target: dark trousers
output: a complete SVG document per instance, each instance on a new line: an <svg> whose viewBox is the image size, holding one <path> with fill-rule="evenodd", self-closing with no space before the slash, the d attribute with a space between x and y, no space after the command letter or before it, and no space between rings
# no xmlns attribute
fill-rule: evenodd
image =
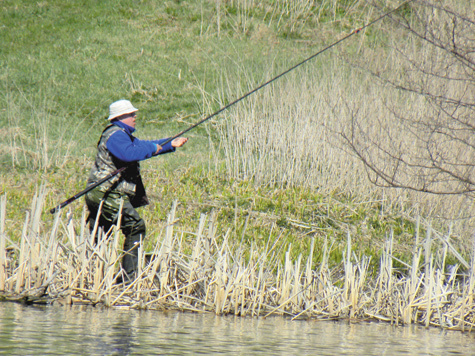
<svg viewBox="0 0 475 356"><path fill-rule="evenodd" d="M125 237L124 246L125 255L122 260L122 269L131 277L136 272L138 263L138 250L141 240L145 239L146 229L145 223L136 210L132 205L128 196L115 191L105 192L101 191L99 187L87 193L86 198L86 202L89 212L88 221L91 234L93 231L95 222L100 209L98 225L106 234L113 225L117 225L120 217L120 227ZM122 211L120 212L121 199L123 202ZM97 233L94 240L97 242ZM102 207L100 207L101 201L103 201Z"/></svg>

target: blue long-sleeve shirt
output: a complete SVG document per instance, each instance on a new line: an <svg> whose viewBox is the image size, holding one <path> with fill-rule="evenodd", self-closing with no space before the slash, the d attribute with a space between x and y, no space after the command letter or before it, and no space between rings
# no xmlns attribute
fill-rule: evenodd
<svg viewBox="0 0 475 356"><path fill-rule="evenodd" d="M161 145L167 138L156 140L140 140L131 134L136 130L120 121L116 121L112 123L123 129L112 134L106 144L107 148L111 153L114 156L124 162L131 162L144 160L154 156L157 149L157 145ZM170 142L161 147L163 148L157 154L162 154L175 151L174 146L173 148Z"/></svg>

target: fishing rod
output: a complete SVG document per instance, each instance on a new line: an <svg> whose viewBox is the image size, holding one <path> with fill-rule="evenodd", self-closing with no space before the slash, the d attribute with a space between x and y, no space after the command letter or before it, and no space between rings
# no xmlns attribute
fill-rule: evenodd
<svg viewBox="0 0 475 356"><path fill-rule="evenodd" d="M113 177L117 175L126 169L128 167L122 167L118 169L109 174L108 175L97 182L91 185L86 187L85 189L71 197L65 201L53 208L48 211L52 214L54 214L59 211L64 207L68 205L84 195L93 189L100 185L109 180Z"/></svg>
<svg viewBox="0 0 475 356"><path fill-rule="evenodd" d="M413 1L414 0L407 0L397 7L389 11L378 18L353 31L339 40L326 47L300 62L291 67L283 72L262 84L247 93L224 106L220 109L175 135L169 138L161 144L163 146L207 121L256 92L270 84L297 68L311 60L319 55L360 32L378 22L401 8L405 5ZM64 207L68 205L98 186L124 171L128 167L121 167L97 182L89 186L85 189L50 210L50 213L53 214L59 211Z"/></svg>

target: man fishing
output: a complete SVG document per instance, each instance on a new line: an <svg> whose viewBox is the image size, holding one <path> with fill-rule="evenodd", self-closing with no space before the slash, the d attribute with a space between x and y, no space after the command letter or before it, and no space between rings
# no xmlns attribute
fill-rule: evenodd
<svg viewBox="0 0 475 356"><path fill-rule="evenodd" d="M91 186L118 169L125 167L123 171L87 193L85 198L89 213L88 221L91 232L93 234L95 225L106 234L113 225L118 225L125 236L124 247L125 254L122 260L122 267L123 277L117 279L127 282L135 279L138 261L138 248L145 237L146 229L145 223L135 209L148 204L148 200L140 173L140 166L138 162L157 155L174 152L176 148L184 145L189 140L184 137L178 137L170 141L166 139L154 140L141 140L131 135L135 130L137 109L127 100L118 100L110 105L108 119L110 123L104 130L97 145L97 154L86 186ZM101 235L96 233L95 242Z"/></svg>

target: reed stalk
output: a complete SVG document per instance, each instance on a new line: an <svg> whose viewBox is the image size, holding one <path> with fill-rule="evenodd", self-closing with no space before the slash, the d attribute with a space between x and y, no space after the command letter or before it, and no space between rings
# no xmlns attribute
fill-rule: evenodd
<svg viewBox="0 0 475 356"><path fill-rule="evenodd" d="M6 264L7 260L6 251L6 237L5 230L6 208L6 194L0 197L0 290L5 290L5 283L7 275L7 268Z"/></svg>

